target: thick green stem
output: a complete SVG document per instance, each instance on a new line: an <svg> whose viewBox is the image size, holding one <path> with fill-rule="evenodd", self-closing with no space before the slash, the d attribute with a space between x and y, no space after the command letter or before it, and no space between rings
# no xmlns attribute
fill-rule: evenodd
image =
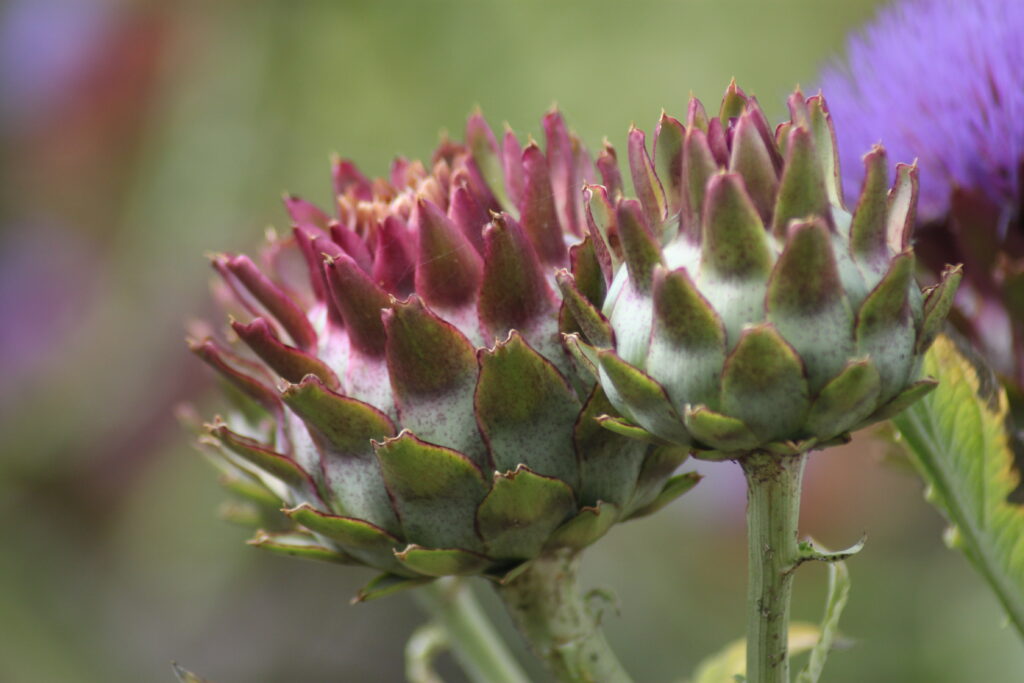
<svg viewBox="0 0 1024 683"><path fill-rule="evenodd" d="M748 570L747 683L789 683L788 643L789 617L793 572L799 563L798 528L801 484L806 455L782 456L765 453L751 453L740 460L747 480L748 492L747 522L748 530Z"/></svg>
<svg viewBox="0 0 1024 683"><path fill-rule="evenodd" d="M529 683L529 679L511 654L467 585L455 578L445 578L433 582L415 591L420 602L445 630L454 656L469 678L476 683Z"/></svg>
<svg viewBox="0 0 1024 683"><path fill-rule="evenodd" d="M600 628L600 616L589 609L577 586L579 555L574 551L558 550L536 559L519 575L497 589L518 628L533 649L559 681L575 683L625 683L631 680L613 653Z"/></svg>

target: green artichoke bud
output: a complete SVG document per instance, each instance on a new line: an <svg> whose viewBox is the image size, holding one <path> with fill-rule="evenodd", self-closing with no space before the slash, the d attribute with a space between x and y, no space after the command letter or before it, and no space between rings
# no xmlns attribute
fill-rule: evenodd
<svg viewBox="0 0 1024 683"><path fill-rule="evenodd" d="M833 129L823 96L806 98L798 91L789 100L790 118L772 133L758 102L731 84L717 116L710 119L697 99L690 102L686 124L663 114L656 133L652 160L640 130L629 131L629 164L638 199L621 198L618 182L587 188L588 223L609 287L602 310L588 304L567 272L560 274L560 284L582 333L567 338L580 363L590 368L624 419L605 418L604 425L617 432L690 447L702 458L721 459L756 450L790 454L848 439L851 431L891 416L933 388L932 379L917 380L921 357L941 329L960 278L960 268L947 268L939 285L921 292L914 280L915 259L911 243L917 187L916 167L898 164L896 181L890 190L884 149L875 146L864 158L866 175L860 197L852 213L844 206Z"/></svg>
<svg viewBox="0 0 1024 683"><path fill-rule="evenodd" d="M364 597L445 575L486 574L499 577L546 551L588 546L616 522L653 511L695 484L696 474L671 475L687 455L685 449L648 446L601 429L595 418L615 411L591 377L577 373L560 337L570 317L558 297L553 271L568 266L594 306L605 294L596 252L586 234L580 186L595 179L592 161L556 111L545 116L546 151L531 141L524 149L510 130L500 145L480 114L469 117L465 144L444 140L429 171L421 163L396 160L388 179L368 180L348 161L335 162L335 216L293 196L284 200L295 227L290 239L272 238L259 267L246 256L217 255L212 262L222 279L219 295L234 319L223 341L206 330L195 336L193 350L223 375L240 408L207 427L203 443L225 471L228 484L266 509L266 499L281 501L294 529L288 534L260 533L254 543L288 554L369 565L385 572Z"/></svg>

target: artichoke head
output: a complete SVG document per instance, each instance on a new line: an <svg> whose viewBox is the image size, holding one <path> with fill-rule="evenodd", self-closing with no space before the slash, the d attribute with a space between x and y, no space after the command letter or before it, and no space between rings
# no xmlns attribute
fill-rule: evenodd
<svg viewBox="0 0 1024 683"><path fill-rule="evenodd" d="M752 451L795 453L849 439L849 432L891 416L932 388L932 380L918 378L921 357L941 329L960 278L960 268L947 268L938 286L922 291L914 281L915 261L911 240L917 189L917 168L899 164L890 189L885 151L877 145L862 158L867 171L859 199L852 211L844 205L832 123L823 96L805 97L798 91L788 99L790 118L772 131L758 103L733 84L727 90L718 115L710 118L699 101L691 100L685 123L663 114L649 155L643 132L630 130L628 158L637 199L623 198L620 179L607 174L604 185L586 188L588 226L609 289L602 307L591 306L567 271L558 278L579 330L566 338L580 364L592 371L623 419L605 418L606 428L655 442L683 445L705 459L735 458Z"/></svg>
<svg viewBox="0 0 1024 683"><path fill-rule="evenodd" d="M285 533L260 532L254 543L283 553L371 566L385 572L362 595L368 598L442 575L484 574L499 577L549 549L585 547L614 523L651 512L697 483L696 474L671 475L688 454L685 449L644 444L602 429L594 418L616 412L592 377L577 372L560 336L570 319L554 279L555 269L568 267L596 306L605 294L598 258L587 235L580 186L597 178L588 153L553 110L544 119L546 150L531 141L523 148L510 130L500 143L479 113L469 117L465 143L443 140L430 166L398 159L387 179L369 180L349 161L334 162L334 207L330 213L294 196L284 198L294 227L290 237L271 236L258 264L244 255L216 254L212 264L221 277L216 293L233 320L224 335L205 328L193 334L192 350L221 374L235 410L205 426L201 440L234 491L265 508L283 508L292 529Z"/></svg>

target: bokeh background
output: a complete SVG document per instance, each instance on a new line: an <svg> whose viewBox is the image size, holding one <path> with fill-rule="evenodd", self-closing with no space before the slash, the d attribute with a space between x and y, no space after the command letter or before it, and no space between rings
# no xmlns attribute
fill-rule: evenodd
<svg viewBox="0 0 1024 683"><path fill-rule="evenodd" d="M335 151L381 175L394 155L427 157L442 128L460 133L467 111L479 104L493 122L538 135L540 115L556 101L591 149L607 135L621 150L630 121L651 131L662 108L681 116L690 90L713 107L732 76L778 120L788 91L798 82L812 87L821 64L840 54L845 34L874 14L876 0L561 1L163 2L80 0L9 0L0 7L0 680L11 683L171 681L171 659L220 682L400 681L405 638L423 618L407 595L353 607L347 600L370 573L271 557L244 545L245 532L216 518L221 491L173 417L174 406L189 400L211 415L210 378L183 344L185 320L209 313L207 251L251 249L268 225L288 228L279 197L286 190L323 202L329 193L328 156ZM811 459L802 518L803 529L834 548L869 534L867 549L850 562L854 592L842 625L850 647L832 655L825 681L1013 682L1024 676L1024 652L989 594L962 558L942 547L942 521L922 499L921 484L868 434L850 446ZM615 590L622 608L605 619L610 638L640 683L680 680L705 656L743 633L745 578L742 476L733 464L717 464L696 490L654 518L617 527L587 555L585 581ZM809 566L797 580L796 618L817 621L823 604L825 572ZM510 627L482 584L476 587L504 630Z"/></svg>

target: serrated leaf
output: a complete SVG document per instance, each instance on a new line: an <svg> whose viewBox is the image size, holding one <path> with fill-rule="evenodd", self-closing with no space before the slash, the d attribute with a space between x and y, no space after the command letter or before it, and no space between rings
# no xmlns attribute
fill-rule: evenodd
<svg viewBox="0 0 1024 683"><path fill-rule="evenodd" d="M1013 453L1007 429L1008 403L1006 395L979 359L966 357L948 335L939 337L924 359L924 372L940 381L936 388L894 419L913 463L933 493L929 498L957 530L958 546L990 585L1020 633L1024 638L1024 506L1009 503L1006 498L1018 485L1020 474L1013 469Z"/></svg>

